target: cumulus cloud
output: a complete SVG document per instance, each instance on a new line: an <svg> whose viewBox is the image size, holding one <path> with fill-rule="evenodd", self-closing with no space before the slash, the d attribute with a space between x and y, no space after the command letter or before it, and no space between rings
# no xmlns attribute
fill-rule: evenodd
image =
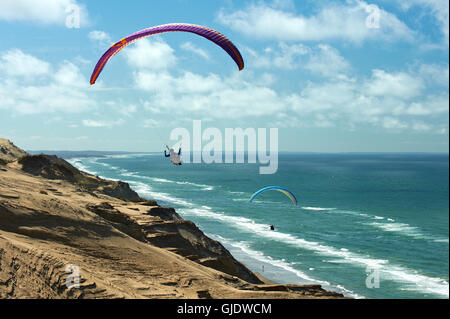
<svg viewBox="0 0 450 319"><path fill-rule="evenodd" d="M251 64L255 67L260 68L270 68L274 67L287 70L292 70L297 68L304 63L305 56L310 52L310 49L306 46L302 44L297 44L289 45L285 43L280 42L277 47L267 47L264 49L262 54L256 51L249 48L246 48L251 60Z"/></svg>
<svg viewBox="0 0 450 319"><path fill-rule="evenodd" d="M436 95L430 95L425 98L421 100L415 101L409 104L402 107L397 107L394 111L398 114L403 114L417 116L441 115L450 112L448 107L449 103L449 97L448 93L443 93Z"/></svg>
<svg viewBox="0 0 450 319"><path fill-rule="evenodd" d="M69 15L74 12L73 11L75 7L79 11L80 15L80 25L85 25L88 21L88 14L86 8L74 0L41 0L37 1L33 0L2 0L0 3L0 20L13 21L30 21L45 24L65 25Z"/></svg>
<svg viewBox="0 0 450 319"><path fill-rule="evenodd" d="M0 69L6 72L0 72L0 108L9 109L15 112L25 114L50 113L60 111L74 113L83 111L95 105L94 101L86 92L89 86L88 83L77 66L69 61L65 61L54 67L48 62L41 60L18 49L14 49L1 54L0 52Z"/></svg>
<svg viewBox="0 0 450 319"><path fill-rule="evenodd" d="M131 66L139 69L143 68L152 69L166 69L172 67L177 63L177 59L172 48L163 40L155 37L150 40L148 39L142 39L131 46L124 50L124 54L127 60L127 63Z"/></svg>
<svg viewBox="0 0 450 319"><path fill-rule="evenodd" d="M448 64L446 65L432 64L422 64L419 71L420 75L424 78L424 80L432 84L436 84L442 86L448 87L449 85L449 68Z"/></svg>
<svg viewBox="0 0 450 319"><path fill-rule="evenodd" d="M403 72L389 73L383 70L373 70L372 79L366 83L366 89L369 94L375 96L391 96L408 99L414 96L420 95L424 89L424 85L422 79Z"/></svg>
<svg viewBox="0 0 450 319"><path fill-rule="evenodd" d="M222 9L218 15L218 21L227 26L250 37L264 39L272 39L284 41L320 41L336 39L358 42L376 39L409 41L413 40L414 32L410 29L394 15L380 8L380 19L379 28L372 28L365 25L368 18L367 6L369 6L365 1L352 0L342 4L332 4L328 3L322 7L316 15L306 16L261 3L251 5L244 9L229 13Z"/></svg>
<svg viewBox="0 0 450 319"><path fill-rule="evenodd" d="M102 120L98 120L86 119L82 121L82 123L85 127L98 128L112 128L112 127L121 125L124 123L123 119L113 120L114 121Z"/></svg>
<svg viewBox="0 0 450 319"><path fill-rule="evenodd" d="M0 69L8 75L10 76L33 77L44 75L48 74L50 69L50 64L33 56L26 54L20 50L16 49L13 49L6 52L0 56Z"/></svg>
<svg viewBox="0 0 450 319"><path fill-rule="evenodd" d="M428 90L429 86L436 85L431 80L441 67L431 64L416 65L414 70L404 71L373 70L369 76L360 77L349 74L341 77L331 76L326 69L327 64L331 73L346 73L350 67L349 63L341 57L338 51L328 45L304 46L280 44L278 48L267 48L261 56L270 57L267 63L275 65L278 58L286 57L291 67L300 67L325 76L318 82L311 81L304 83L302 90L288 91L271 88L279 81L270 73L233 72L228 76L213 74L199 74L167 66L163 68L145 65L145 61L133 60L134 99L132 103L117 100L101 101L120 118L111 120L86 117L79 126L98 128L109 128L124 124L124 118L138 114L137 98L141 109L163 116L183 118L188 114L192 118L224 119L250 121L259 118L279 127L331 127L335 126L351 129L361 126L371 126L393 131L411 130L421 132L439 132L443 129L448 130L448 90ZM94 99L95 91L89 89L88 81L74 62L66 61L54 65L19 50L10 50L0 54L0 88L0 107L16 113L25 114L60 112L81 112L95 108L100 101ZM22 60L32 61L28 69L34 69L33 75L25 80L24 71L19 68L8 71L4 68L10 65L4 61L14 61L21 65ZM173 54L173 49L164 42L156 40L167 54ZM155 122L143 120L142 125L146 127L155 127ZM292 51L297 53L287 58ZM299 58L304 60L299 66Z"/></svg>
<svg viewBox="0 0 450 319"><path fill-rule="evenodd" d="M62 86L71 87L86 88L87 86L85 79L80 70L76 65L68 61L63 61L65 62L61 63L56 71L53 75L55 82Z"/></svg>
<svg viewBox="0 0 450 319"><path fill-rule="evenodd" d="M396 0L399 4L404 10L408 10L413 7L419 6L428 10L434 17L437 23L443 36L443 40L444 44L448 47L449 43L449 2L446 0L412 0L406 1L400 0ZM422 12L426 12L425 10Z"/></svg>
<svg viewBox="0 0 450 319"><path fill-rule="evenodd" d="M203 116L207 113L211 118L222 119L237 119L257 117L266 117L277 127L294 127L298 126L319 127L327 127L338 126L350 129L363 125L368 125L394 131L406 130L431 131L433 124L427 123L431 118L433 123L448 114L448 93L434 96L425 94L423 82L416 73L390 72L383 70L374 70L370 77L357 79L349 77L335 78L331 77L324 82L317 83L311 82L301 91L290 93L275 91L269 84L245 79L239 76L223 77L216 75L200 75L187 72L176 74L166 71L144 71L134 73L136 88L153 93L147 102L153 110L161 114L180 115L188 113L192 116ZM442 121L438 121L440 125L448 125Z"/></svg>
<svg viewBox="0 0 450 319"><path fill-rule="evenodd" d="M318 46L318 50L315 52L313 52L310 59L305 66L305 68L316 74L320 74L327 77L332 77L342 73L346 73L350 68L350 64L340 55L339 51L332 47L328 45L323 44Z"/></svg>
<svg viewBox="0 0 450 319"><path fill-rule="evenodd" d="M92 41L99 43L101 45L107 45L112 43L111 37L106 32L97 30L93 30L95 31L91 31L88 35L88 38Z"/></svg>
<svg viewBox="0 0 450 319"><path fill-rule="evenodd" d="M33 85L21 86L20 83L12 81L0 86L0 97L2 100L1 108L11 109L13 112L17 112L23 114L27 114L50 113L59 111L62 112L75 113L85 111L94 106L95 102L84 92L72 87L66 87L56 83L52 83L45 85Z"/></svg>
<svg viewBox="0 0 450 319"><path fill-rule="evenodd" d="M287 44L282 42L276 47L267 47L260 53L250 48L245 48L249 60L248 64L256 68L268 68L266 69L277 68L287 70L304 69L309 71L315 75L327 77L337 77L348 72L350 68L350 64L345 58L341 56L338 50L329 45L323 44L315 46L307 46L303 44Z"/></svg>
<svg viewBox="0 0 450 319"><path fill-rule="evenodd" d="M205 59L209 60L210 58L209 54L204 50L196 46L190 42L184 42L180 47L184 50L194 53Z"/></svg>
<svg viewBox="0 0 450 319"><path fill-rule="evenodd" d="M223 83L221 83L221 79L218 75L212 74L207 76L203 76L190 72L183 72L183 74L179 76L175 76L167 72L156 72L140 71L135 73L135 81L138 88L146 90L156 92L173 92L185 94L188 93L206 93L224 87Z"/></svg>
<svg viewBox="0 0 450 319"><path fill-rule="evenodd" d="M146 128L156 128L161 127L161 121L158 121L154 119L145 119L143 122L143 127Z"/></svg>
<svg viewBox="0 0 450 319"><path fill-rule="evenodd" d="M418 131L429 131L433 128L431 126L422 122L417 122L412 125L412 129Z"/></svg>
<svg viewBox="0 0 450 319"><path fill-rule="evenodd" d="M408 127L409 126L405 123L396 118L388 117L386 117L382 119L382 123L381 121L383 127L389 129L404 129Z"/></svg>
<svg viewBox="0 0 450 319"><path fill-rule="evenodd" d="M125 116L129 117L136 113L138 111L138 107L134 104L129 104L127 105L120 105L119 108L119 113L120 113Z"/></svg>
<svg viewBox="0 0 450 319"><path fill-rule="evenodd" d="M217 118L237 118L255 115L274 114L282 105L278 99L278 95L273 89L248 82L236 76L224 78L214 74L210 74L205 76L188 72L177 75L167 72L140 71L134 73L136 87L153 93L151 100L148 104L152 109L173 114L184 114L188 113L202 116L206 113Z"/></svg>
<svg viewBox="0 0 450 319"><path fill-rule="evenodd" d="M415 74L391 73L379 70L374 70L372 77L360 80L350 79L331 80L325 83L311 83L298 94L292 94L288 97L286 102L288 106L284 111L304 120L297 126L308 125L308 118L311 124L315 123L311 119L317 118L317 114L322 114L322 121L327 119L344 127L352 128L359 124L368 124L391 130L402 130L406 129L423 130L424 126L439 122L443 125L449 125L445 120L448 116L448 92L437 95L418 94L417 90L406 90L405 83L416 83ZM380 85L380 74L386 79L391 86ZM432 121L427 124L423 121ZM418 121L423 125L417 125ZM404 95L398 94L403 91ZM406 78L407 82L403 83Z"/></svg>

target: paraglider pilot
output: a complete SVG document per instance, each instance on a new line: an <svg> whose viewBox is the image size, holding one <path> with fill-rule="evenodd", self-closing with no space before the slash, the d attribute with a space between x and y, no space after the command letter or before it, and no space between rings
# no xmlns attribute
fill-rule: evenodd
<svg viewBox="0 0 450 319"><path fill-rule="evenodd" d="M170 148L169 153L168 155L165 149L164 152L165 157L170 157L171 162L175 165L182 165L181 159L180 154L181 156L181 148L180 146L178 153L175 153L174 149ZM166 147L168 148L167 145Z"/></svg>

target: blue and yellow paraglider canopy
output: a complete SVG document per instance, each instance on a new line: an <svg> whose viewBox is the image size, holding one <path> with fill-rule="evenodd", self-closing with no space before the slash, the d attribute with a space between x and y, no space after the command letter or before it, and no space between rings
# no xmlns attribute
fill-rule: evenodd
<svg viewBox="0 0 450 319"><path fill-rule="evenodd" d="M282 187L276 186L267 186L269 187L265 187L259 190L252 195L250 199L250 202L252 202L255 197L264 192L269 190L278 191L284 194L291 200L294 205L297 205L297 201L295 195L287 189Z"/></svg>

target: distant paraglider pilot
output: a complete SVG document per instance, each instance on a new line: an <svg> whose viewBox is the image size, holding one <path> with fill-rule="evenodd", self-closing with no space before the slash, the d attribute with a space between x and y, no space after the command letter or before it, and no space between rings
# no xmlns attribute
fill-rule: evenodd
<svg viewBox="0 0 450 319"><path fill-rule="evenodd" d="M164 152L165 157L170 157L171 162L175 165L182 165L181 158L181 148L180 146L178 153L175 153L174 149L170 148L169 153L168 155L165 149Z"/></svg>

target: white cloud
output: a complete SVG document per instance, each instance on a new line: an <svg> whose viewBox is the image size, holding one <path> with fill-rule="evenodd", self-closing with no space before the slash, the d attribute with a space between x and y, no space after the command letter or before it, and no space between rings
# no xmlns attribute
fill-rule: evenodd
<svg viewBox="0 0 450 319"><path fill-rule="evenodd" d="M50 69L50 64L35 57L27 54L17 49L13 49L8 51L0 56L0 69L8 75L12 76L33 77L48 74Z"/></svg>
<svg viewBox="0 0 450 319"><path fill-rule="evenodd" d="M318 45L318 52L312 53L310 60L306 64L305 68L316 74L320 74L327 77L333 77L342 73L345 73L350 67L349 63L340 55L339 51L332 47L328 45Z"/></svg>
<svg viewBox="0 0 450 319"><path fill-rule="evenodd" d="M446 65L430 64L422 64L420 67L419 73L424 79L430 83L448 87L449 85L449 68L448 64Z"/></svg>
<svg viewBox="0 0 450 319"><path fill-rule="evenodd" d="M263 54L259 54L257 51L247 48L246 50L252 58L250 62L254 67L261 68L269 68L276 67L282 69L288 70L292 70L299 67L302 63L302 61L305 57L310 51L308 47L302 44L287 45L287 44L280 42L277 48L270 47L266 47Z"/></svg>
<svg viewBox="0 0 450 319"><path fill-rule="evenodd" d="M449 43L449 4L448 0L408 0L410 1L397 0L397 1L403 9L408 10L412 7L416 6L420 6L425 8L429 10L433 14L435 18L437 23L441 29L441 32L443 36L443 40L444 44L448 47ZM425 10L422 12L426 12Z"/></svg>
<svg viewBox="0 0 450 319"><path fill-rule="evenodd" d="M282 127L328 127L337 126L353 130L359 125L379 127L387 130L398 131L404 130L431 131L436 124L447 125L441 121L436 121L436 117L440 118L448 112L448 94L430 96L425 94L422 81L413 73L399 72L389 72L382 70L374 70L372 77L360 79L347 77L335 78L331 77L324 83L309 83L302 91L293 93L281 93L270 88L270 83L260 82L234 75L228 78L211 75L203 76L187 72L175 75L166 71L160 72L143 71L134 73L135 85L140 89L153 92L146 103L153 112L178 116L188 113L193 117L208 114L211 118L222 119L251 119L255 117L267 117L272 124ZM204 83L201 86L192 84Z"/></svg>
<svg viewBox="0 0 450 319"><path fill-rule="evenodd" d="M54 83L43 85L34 85L22 86L17 82L9 82L4 86L0 84L0 99L2 99L1 107L23 114L27 114L50 113L59 111L71 113L75 113L85 111L94 106L95 102L85 93L76 88L67 87Z"/></svg>
<svg viewBox="0 0 450 319"><path fill-rule="evenodd" d="M188 113L192 118L204 117L206 113L210 119L234 119L251 120L258 117L265 117L269 120L278 121L280 126L303 126L326 127L337 126L353 129L359 125L369 125L397 131L406 129L427 132L436 132L448 126L448 91L439 93L429 94L426 90L427 82L420 77L438 69L418 65L416 71L404 72L389 72L385 70L374 70L369 78L335 77L327 77L325 81L316 83L310 81L302 91L288 93L272 89L275 79L272 74L265 73L259 74L234 72L228 77L211 74L202 75L191 72L166 69L162 70L143 68L133 72L135 87L145 92L146 99L140 101L141 108L156 114L183 117ZM17 61L34 61L29 68L35 76L23 81L24 70L18 68L13 72L0 72L0 108L7 109L20 114L30 114L60 112L76 113L94 109L99 106L99 101L93 98L96 91L89 90L89 83L74 63L66 60L55 66L18 50L11 50L0 55L0 61L9 60L11 56L18 57ZM137 114L138 108L135 103L119 101L108 100L100 103L122 117ZM318 57L312 70L320 71L320 59L330 53L339 56L330 46L319 46L313 49L308 49L309 57ZM115 120L99 120L87 118L81 124L87 127L111 127L123 124L123 119ZM142 125L152 128L157 124L150 121ZM273 49L267 49L265 54L274 54ZM336 70L345 71L347 65L344 61L344 66Z"/></svg>
<svg viewBox="0 0 450 319"><path fill-rule="evenodd" d="M136 105L134 104L129 104L127 105L120 105L119 108L119 113L120 113L125 116L129 117L136 113L138 109Z"/></svg>
<svg viewBox="0 0 450 319"><path fill-rule="evenodd" d="M409 41L413 40L413 32L393 14L380 9L380 28L368 28L365 23L368 16L366 9L368 4L363 1L350 0L345 4L325 4L317 14L309 17L276 8L263 4L251 5L244 9L229 13L222 10L218 15L218 21L250 37L265 39L272 39L284 41L319 41L335 39L347 40L353 42L360 42L370 39L379 39Z"/></svg>
<svg viewBox="0 0 450 319"><path fill-rule="evenodd" d="M144 68L157 70L170 68L176 64L177 60L173 49L164 41L158 38L153 37L151 40L147 39L142 39L136 42L125 50L123 51L129 65L139 69Z"/></svg>
<svg viewBox="0 0 450 319"><path fill-rule="evenodd" d="M380 76L375 76L357 81L356 79L332 79L324 83L311 83L299 93L293 93L286 97L280 96L284 106L282 110L291 120L290 126L316 126L320 127L339 124L340 127L352 129L359 125L368 125L380 127L390 130L402 130L409 129L427 131L424 125L428 125L430 129L437 125L448 125L445 119L448 118L448 92L437 95L428 95L421 91L416 90L408 91L402 84L403 79L414 79L414 75L404 73L389 73L383 70L383 76L392 86L380 86ZM276 121L280 126L287 121ZM374 70L374 74L382 72L380 70ZM414 83L415 79L411 81L405 83ZM403 95L398 93L403 91Z"/></svg>
<svg viewBox="0 0 450 319"><path fill-rule="evenodd" d="M146 128L156 128L161 127L161 122L153 119L145 119L143 122L143 127Z"/></svg>
<svg viewBox="0 0 450 319"><path fill-rule="evenodd" d="M366 89L368 93L374 96L390 96L407 99L421 94L424 88L424 85L422 79L403 72L393 73L389 73L383 70L373 70L372 79L366 83Z"/></svg>
<svg viewBox="0 0 450 319"><path fill-rule="evenodd" d="M153 114L158 114L162 113L162 110L158 108L159 107L153 105L150 101L148 101L141 99L140 102L144 109L149 111Z"/></svg>
<svg viewBox="0 0 450 319"><path fill-rule="evenodd" d="M115 121L102 120L98 120L86 119L82 121L82 122L85 127L100 128L110 128L116 126L122 125L124 123L123 119L113 120Z"/></svg>
<svg viewBox="0 0 450 319"><path fill-rule="evenodd" d="M0 0L0 20L13 21L31 21L46 24L50 24L65 25L67 17L72 12L69 10L75 6L80 9L80 25L86 25L88 17L87 10L75 0Z"/></svg>
<svg viewBox="0 0 450 319"><path fill-rule="evenodd" d="M249 58L248 64L256 68L277 68L286 70L305 69L316 75L328 77L337 77L346 73L350 69L350 65L346 59L340 55L338 50L328 45L322 44L312 47L301 44L295 44L289 45L285 43L279 43L277 47L266 47L261 53L249 48L245 48Z"/></svg>
<svg viewBox="0 0 450 319"><path fill-rule="evenodd" d="M149 91L152 91L156 93L163 92L190 93L207 93L222 88L223 84L219 75L211 74L207 76L203 76L189 72L185 72L179 77L174 76L165 71L161 72L138 71L134 73L135 78L135 82L138 88Z"/></svg>
<svg viewBox="0 0 450 319"><path fill-rule="evenodd" d="M63 85L69 87L86 87L86 80L79 69L76 65L68 61L64 61L59 67L53 76L55 81L60 85Z"/></svg>
<svg viewBox="0 0 450 319"><path fill-rule="evenodd" d="M10 109L17 113L26 114L49 113L60 111L72 113L81 112L95 106L94 100L87 93L89 84L80 71L78 67L69 61L65 61L55 68L47 62L40 60L35 57L25 53L20 50L14 49L0 55L0 68L6 72L0 72L0 108L5 109Z"/></svg>
<svg viewBox="0 0 450 319"><path fill-rule="evenodd" d="M178 76L165 72L140 71L134 73L136 86L140 89L153 92L151 101L147 101L153 110L158 110L159 113L184 114L188 113L202 116L206 113L213 117L234 118L272 114L276 113L281 106L277 93L270 88L247 82L238 76L233 76L229 78L225 78L212 74L206 76L185 72Z"/></svg>
<svg viewBox="0 0 450 319"><path fill-rule="evenodd" d="M435 95L427 96L424 100L413 102L405 107L397 109L396 112L399 114L404 114L417 116L438 115L444 114L449 112L449 97L448 92L447 94Z"/></svg>
<svg viewBox="0 0 450 319"><path fill-rule="evenodd" d="M184 42L180 47L184 50L195 53L196 54L205 59L209 60L210 58L209 54L204 50L196 46L190 42Z"/></svg>
<svg viewBox="0 0 450 319"><path fill-rule="evenodd" d="M423 105L424 104L419 102L415 102L410 104L407 108L404 107L397 109L397 113L400 114L405 114L419 116L424 115L428 115L432 113L431 110L427 109L427 107Z"/></svg>
<svg viewBox="0 0 450 319"><path fill-rule="evenodd" d="M382 124L384 128L391 129L404 129L408 127L408 125L407 124L400 121L399 119L390 117L386 117L382 119Z"/></svg>
<svg viewBox="0 0 450 319"><path fill-rule="evenodd" d="M417 122L413 124L412 129L418 131L429 131L433 128L429 125L421 122Z"/></svg>
<svg viewBox="0 0 450 319"><path fill-rule="evenodd" d="M99 43L101 45L108 45L112 43L111 37L106 32L97 30L93 30L95 31L91 31L88 35L88 38L92 41Z"/></svg>

